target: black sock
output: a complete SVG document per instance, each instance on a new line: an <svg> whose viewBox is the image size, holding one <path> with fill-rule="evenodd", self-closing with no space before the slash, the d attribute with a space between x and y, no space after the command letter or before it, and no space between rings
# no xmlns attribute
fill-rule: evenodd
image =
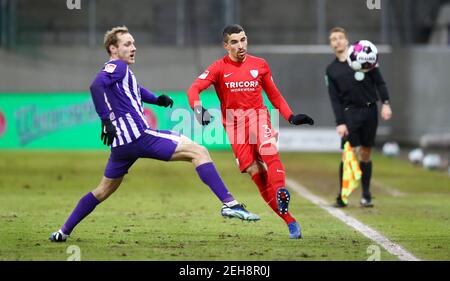
<svg viewBox="0 0 450 281"><path fill-rule="evenodd" d="M343 163L341 160L339 167L339 189L338 198L341 198L342 183L343 173Z"/></svg>
<svg viewBox="0 0 450 281"><path fill-rule="evenodd" d="M372 174L372 162L370 161L368 162L360 162L360 168L362 172L362 177L361 181L363 193L363 197L366 199L371 200L370 185L371 178Z"/></svg>

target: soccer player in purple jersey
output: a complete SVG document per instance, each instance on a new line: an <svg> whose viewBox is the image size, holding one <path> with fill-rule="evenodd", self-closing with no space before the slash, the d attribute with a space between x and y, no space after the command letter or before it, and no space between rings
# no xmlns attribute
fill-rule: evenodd
<svg viewBox="0 0 450 281"><path fill-rule="evenodd" d="M216 169L206 148L194 142L188 138L173 131L157 130L150 128L144 116L142 102L168 107L173 105L173 100L165 95L157 96L137 83L130 66L135 63L136 55L135 40L124 25L106 32L104 39L104 45L111 58L96 76L90 88L95 108L102 122L101 139L105 145L111 146L111 153L102 179L99 185L91 192L82 197L73 211L61 229L51 234L49 240L55 242L65 242L76 225L95 209L97 205L109 197L120 185L128 170L138 158L149 158L166 161L188 161L194 165L201 180L210 188L223 204L221 211L222 216L238 218L242 220L253 221L259 220L258 216L247 211L244 206L236 201L223 182Z"/></svg>

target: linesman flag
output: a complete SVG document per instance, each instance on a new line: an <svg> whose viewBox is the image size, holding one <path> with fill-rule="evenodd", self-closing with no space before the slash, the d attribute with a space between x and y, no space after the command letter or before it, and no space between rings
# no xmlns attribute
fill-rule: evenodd
<svg viewBox="0 0 450 281"><path fill-rule="evenodd" d="M353 191L359 186L362 174L358 161L350 143L347 140L344 145L343 156L342 160L343 162L343 173L342 178L341 197L342 201L346 204L348 204L348 198Z"/></svg>

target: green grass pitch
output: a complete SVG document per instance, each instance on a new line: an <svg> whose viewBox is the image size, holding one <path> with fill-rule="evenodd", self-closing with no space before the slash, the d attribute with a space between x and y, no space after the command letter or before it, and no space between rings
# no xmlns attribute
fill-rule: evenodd
<svg viewBox="0 0 450 281"><path fill-rule="evenodd" d="M261 221L253 223L221 218L220 203L209 189L198 179L192 164L181 162L167 163L141 158L131 169L118 191L94 210L74 231L67 243L50 243L46 238L61 226L81 197L96 186L102 175L108 156L108 152L26 151L0 151L0 260L68 260L67 248L71 245L79 246L82 260L261 260L267 261L284 260L367 260L369 246L375 243L331 216L326 212L292 191L290 210L302 226L304 239L290 241L286 225L264 202L255 186L248 176L238 172L232 152L213 152L212 156L221 175L232 193L251 211L261 215ZM450 178L445 174L427 171L400 160L374 155L373 189L375 208L362 210L358 205L360 190L355 191L345 212L374 228L422 260L450 260ZM337 170L340 154L310 153L281 153L288 177L301 183L314 193L325 198L332 204L337 190ZM381 260L398 260L381 248Z"/></svg>

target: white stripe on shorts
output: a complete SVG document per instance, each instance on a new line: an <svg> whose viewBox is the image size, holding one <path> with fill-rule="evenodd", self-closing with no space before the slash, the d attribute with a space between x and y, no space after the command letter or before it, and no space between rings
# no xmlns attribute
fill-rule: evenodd
<svg viewBox="0 0 450 281"><path fill-rule="evenodd" d="M145 130L145 133L158 137L165 138L165 139L169 139L178 143L180 140L180 136L176 135L168 134L155 131L151 130Z"/></svg>

